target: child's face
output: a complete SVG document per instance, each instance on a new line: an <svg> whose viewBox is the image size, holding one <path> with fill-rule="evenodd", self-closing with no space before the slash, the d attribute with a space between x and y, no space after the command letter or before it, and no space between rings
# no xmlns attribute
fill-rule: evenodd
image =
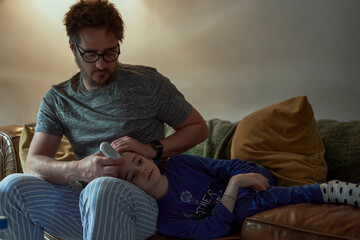
<svg viewBox="0 0 360 240"><path fill-rule="evenodd" d="M161 175L160 171L158 167L154 162L154 161L132 152L123 152L121 153L124 158L124 162L121 166L119 173L119 178L126 180L138 186L147 192L152 195L155 190L157 185L161 179Z"/></svg>

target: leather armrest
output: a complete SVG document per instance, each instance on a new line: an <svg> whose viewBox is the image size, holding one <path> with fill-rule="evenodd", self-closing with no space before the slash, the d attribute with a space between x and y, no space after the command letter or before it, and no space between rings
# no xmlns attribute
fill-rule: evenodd
<svg viewBox="0 0 360 240"><path fill-rule="evenodd" d="M352 206L325 204L320 205L308 203L290 205L273 209L259 213L247 218L242 226L242 240L268 239L281 240L294 240L313 239L319 240L342 239L351 240L360 239L360 209Z"/></svg>

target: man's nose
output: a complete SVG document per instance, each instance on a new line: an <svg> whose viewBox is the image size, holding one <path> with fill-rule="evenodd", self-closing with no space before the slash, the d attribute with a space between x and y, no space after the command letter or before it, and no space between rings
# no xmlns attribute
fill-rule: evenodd
<svg viewBox="0 0 360 240"><path fill-rule="evenodd" d="M104 69L107 63L105 61L101 55L100 57L96 62L96 67L99 69Z"/></svg>

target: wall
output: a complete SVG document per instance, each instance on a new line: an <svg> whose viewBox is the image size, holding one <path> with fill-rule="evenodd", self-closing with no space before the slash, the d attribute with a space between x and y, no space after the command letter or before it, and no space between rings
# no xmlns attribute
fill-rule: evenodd
<svg viewBox="0 0 360 240"><path fill-rule="evenodd" d="M359 69L360 57L360 16L358 12L360 1L353 0L218 0L113 0L122 14L126 25L126 37L121 49L120 62L153 66L169 78L206 119L218 118L236 121L258 108L298 95L307 95L313 107L316 119L329 118L345 121L353 119L360 119ZM76 0L0 0L0 125L19 124L35 121L37 109L42 97L52 85L68 79L77 71L73 56L69 49L68 42L62 20L64 14Z"/></svg>

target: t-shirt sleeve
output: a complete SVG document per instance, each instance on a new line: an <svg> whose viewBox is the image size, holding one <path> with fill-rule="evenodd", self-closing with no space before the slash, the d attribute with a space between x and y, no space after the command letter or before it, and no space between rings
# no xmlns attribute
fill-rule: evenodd
<svg viewBox="0 0 360 240"><path fill-rule="evenodd" d="M63 130L61 126L62 126L56 114L56 110L59 106L56 103L55 97L52 90L50 90L50 91L46 93L41 102L39 107L36 124L35 131L38 132L48 133L59 137L62 137L63 133Z"/></svg>
<svg viewBox="0 0 360 240"><path fill-rule="evenodd" d="M166 216L159 215L158 222L158 230L162 233L169 236L173 237L177 237L195 239L210 239L222 237L226 235L230 231L231 227L231 223L234 221L235 217L220 201L215 207L212 215L208 217L201 219L180 218L177 216L173 216L170 214Z"/></svg>
<svg viewBox="0 0 360 240"><path fill-rule="evenodd" d="M155 81L154 88L153 92L158 111L158 118L162 121L166 123L171 126L176 126L184 122L189 115L192 109L192 105L187 101L182 93L171 83L169 79L164 76L156 71L154 74Z"/></svg>

